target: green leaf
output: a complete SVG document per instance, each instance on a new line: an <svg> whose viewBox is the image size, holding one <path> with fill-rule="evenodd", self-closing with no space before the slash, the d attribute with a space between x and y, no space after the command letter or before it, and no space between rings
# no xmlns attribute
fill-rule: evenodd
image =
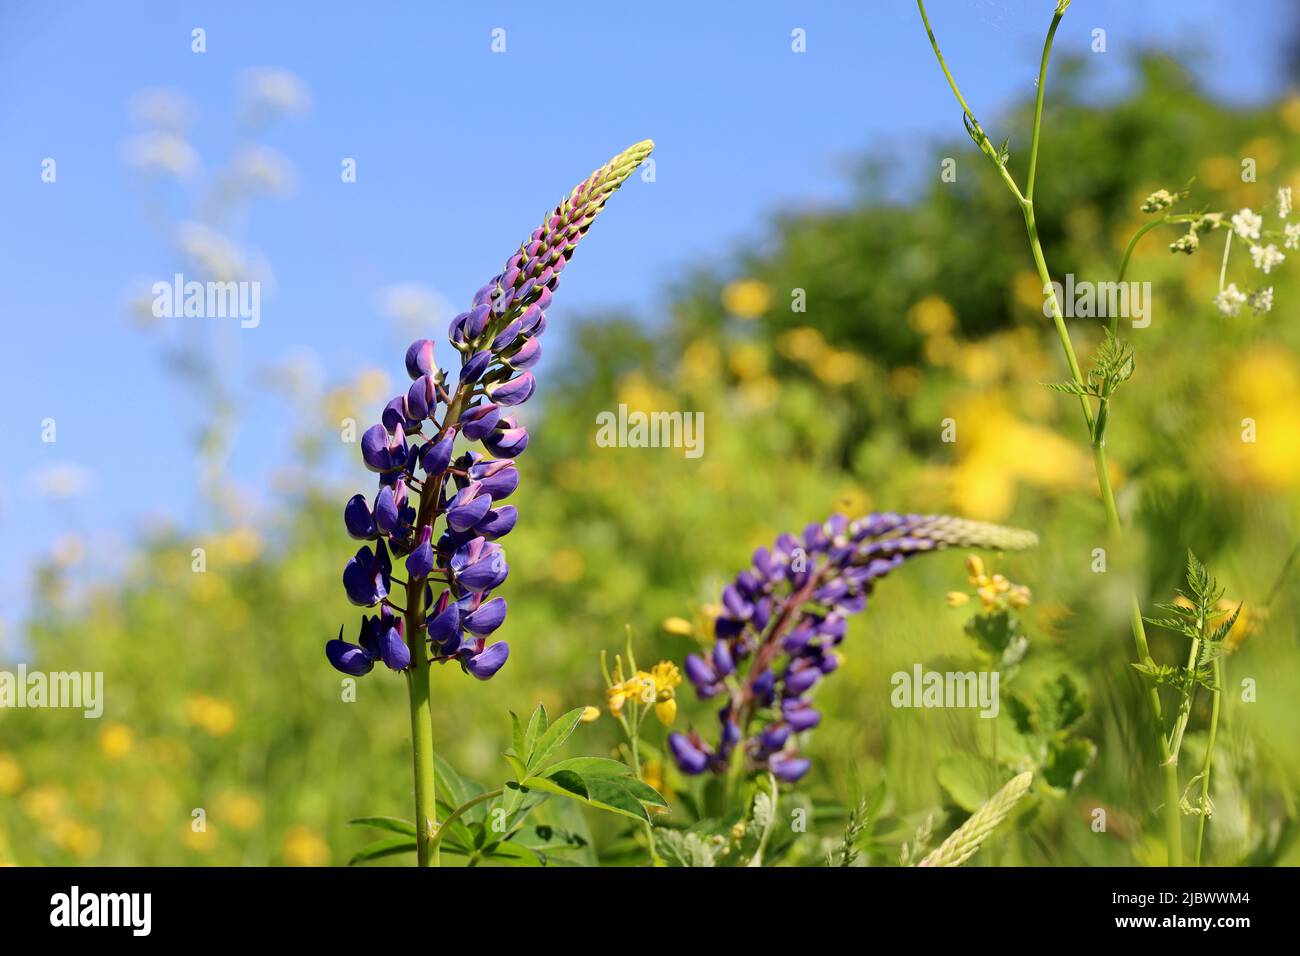
<svg viewBox="0 0 1300 956"><path fill-rule="evenodd" d="M350 858L347 865L352 866L372 860L408 852L414 852L417 848L415 839L403 836L396 836L380 840L371 844L359 851Z"/></svg>
<svg viewBox="0 0 1300 956"><path fill-rule="evenodd" d="M546 731L549 723L544 705L539 703L531 716L524 739L523 748L518 754L521 759L528 762L536 745L539 735Z"/></svg>
<svg viewBox="0 0 1300 956"><path fill-rule="evenodd" d="M642 803L622 779L603 777L596 777L585 780L590 794L588 801L592 806L620 814L639 821L649 821L650 817Z"/></svg>
<svg viewBox="0 0 1300 956"><path fill-rule="evenodd" d="M526 762L528 771L532 774L544 765L546 760L565 742L575 729L581 717L584 708L579 707L572 710L561 717L543 733Z"/></svg>
<svg viewBox="0 0 1300 956"><path fill-rule="evenodd" d="M502 841L494 846L492 850L484 854L484 858L514 866L540 867L546 865L545 856L537 850L517 845L509 841Z"/></svg>
<svg viewBox="0 0 1300 956"><path fill-rule="evenodd" d="M528 788L586 801L589 795L589 790L583 778L569 771L562 771L551 777L543 777L531 776L522 781L522 785Z"/></svg>
<svg viewBox="0 0 1300 956"><path fill-rule="evenodd" d="M474 792L451 766L435 752L431 755L435 769L435 789L441 789L444 793L448 802L453 806L458 806L470 798ZM480 787L476 792L483 792Z"/></svg>
<svg viewBox="0 0 1300 956"><path fill-rule="evenodd" d="M526 759L527 755L524 731L517 715L514 711L510 711L510 715L512 726L512 741L514 753L521 759Z"/></svg>
<svg viewBox="0 0 1300 956"><path fill-rule="evenodd" d="M620 761L614 759L601 757L576 757L557 762L547 769L547 775L559 770L570 770L584 777L593 776L626 776L632 774L632 769Z"/></svg>
<svg viewBox="0 0 1300 956"><path fill-rule="evenodd" d="M1063 791L1073 789L1082 778L1083 774L1091 764L1096 754L1096 745L1086 738L1071 738L1063 741L1056 738L1050 742L1048 757L1043 769L1043 777L1049 785Z"/></svg>
<svg viewBox="0 0 1300 956"><path fill-rule="evenodd" d="M503 753L504 757L510 765L516 777L516 781L521 781L528 776L528 771L526 765L512 752Z"/></svg>
<svg viewBox="0 0 1300 956"><path fill-rule="evenodd" d="M414 838L418 835L414 824L405 820L393 817L383 816L371 816L349 820L347 825L365 826L405 835Z"/></svg>
<svg viewBox="0 0 1300 956"><path fill-rule="evenodd" d="M969 812L974 812L983 804L987 796L985 785L988 777L987 767L967 754L956 754L941 761L936 774L939 784L954 804Z"/></svg>
<svg viewBox="0 0 1300 956"><path fill-rule="evenodd" d="M617 783L629 791L638 801L656 806L667 808L668 804L664 797L651 787L634 777L617 778Z"/></svg>

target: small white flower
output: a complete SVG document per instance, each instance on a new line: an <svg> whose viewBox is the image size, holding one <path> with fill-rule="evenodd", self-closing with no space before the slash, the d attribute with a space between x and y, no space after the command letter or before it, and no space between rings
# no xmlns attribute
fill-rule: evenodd
<svg viewBox="0 0 1300 956"><path fill-rule="evenodd" d="M1278 214L1280 218L1286 219L1291 214L1292 208L1292 187L1280 187L1277 192Z"/></svg>
<svg viewBox="0 0 1300 956"><path fill-rule="evenodd" d="M1244 208L1230 218L1234 230L1241 239L1258 240L1260 236L1260 230L1263 224L1263 217L1252 212L1251 208Z"/></svg>
<svg viewBox="0 0 1300 956"><path fill-rule="evenodd" d="M1293 223L1285 226L1284 229L1285 236L1284 243L1285 248L1293 250L1300 250L1300 223Z"/></svg>
<svg viewBox="0 0 1300 956"><path fill-rule="evenodd" d="M1256 315L1271 311L1273 303L1273 287L1269 287L1260 291L1253 293L1249 297L1249 304Z"/></svg>
<svg viewBox="0 0 1300 956"><path fill-rule="evenodd" d="M1270 273L1271 269L1285 260L1285 255L1271 242L1268 246L1252 245L1250 251L1255 267L1260 269L1266 274Z"/></svg>
<svg viewBox="0 0 1300 956"><path fill-rule="evenodd" d="M1236 288L1235 283L1229 285L1216 296L1214 301L1222 315L1234 317L1238 315L1241 307L1247 300L1247 296Z"/></svg>

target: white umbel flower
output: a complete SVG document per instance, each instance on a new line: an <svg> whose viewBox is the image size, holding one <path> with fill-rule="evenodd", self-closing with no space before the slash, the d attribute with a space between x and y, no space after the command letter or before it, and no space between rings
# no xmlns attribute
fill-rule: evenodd
<svg viewBox="0 0 1300 956"><path fill-rule="evenodd" d="M1216 296L1214 302L1222 315L1233 317L1238 315L1242 306L1247 303L1247 296L1239 290L1234 283L1229 285Z"/></svg>
<svg viewBox="0 0 1300 956"><path fill-rule="evenodd" d="M1300 223L1292 223L1284 226L1284 248L1294 250L1300 250Z"/></svg>
<svg viewBox="0 0 1300 956"><path fill-rule="evenodd" d="M1254 213L1250 208L1244 208L1230 218L1234 230L1240 238L1250 240L1258 240L1263 223L1263 216Z"/></svg>
<svg viewBox="0 0 1300 956"><path fill-rule="evenodd" d="M1284 219L1288 218L1292 210L1292 188L1288 186L1279 188L1277 194L1278 213L1279 217Z"/></svg>
<svg viewBox="0 0 1300 956"><path fill-rule="evenodd" d="M1249 297L1249 304L1256 315L1271 311L1273 303L1273 286L1253 293Z"/></svg>
<svg viewBox="0 0 1300 956"><path fill-rule="evenodd" d="M1270 273L1273 267L1278 265L1285 260L1285 255L1271 242L1268 246L1252 245L1250 251L1255 267L1260 269L1266 274Z"/></svg>

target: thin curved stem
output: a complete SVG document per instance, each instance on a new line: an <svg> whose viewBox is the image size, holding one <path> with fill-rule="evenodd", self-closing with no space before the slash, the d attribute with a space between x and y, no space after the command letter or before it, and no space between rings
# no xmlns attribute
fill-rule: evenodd
<svg viewBox="0 0 1300 956"><path fill-rule="evenodd" d="M1034 197L1042 117L1045 95L1046 79L1050 55L1055 33L1064 14L1062 9L1054 15L1047 35L1042 53L1037 88L1034 120L1031 144L1029 169L1025 192L1026 200L1032 202Z"/></svg>
<svg viewBox="0 0 1300 956"><path fill-rule="evenodd" d="M441 825L437 827L436 831L429 843L429 848L431 852L434 866L440 865L440 848L443 836L449 829L451 824L460 818L463 814L477 805L500 796L504 793L504 788L498 788L473 797L455 808Z"/></svg>
<svg viewBox="0 0 1300 956"><path fill-rule="evenodd" d="M1201 863L1204 836L1207 819L1209 815L1209 791L1215 741L1221 706L1222 666L1221 658L1215 658L1213 665L1213 677L1215 688L1212 693L1212 705L1206 750L1201 772L1200 816L1198 821L1194 855L1194 865L1199 867Z"/></svg>

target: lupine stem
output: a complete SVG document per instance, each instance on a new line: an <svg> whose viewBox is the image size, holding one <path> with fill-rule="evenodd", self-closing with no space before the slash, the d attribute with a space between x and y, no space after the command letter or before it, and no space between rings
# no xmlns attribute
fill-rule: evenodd
<svg viewBox="0 0 1300 956"><path fill-rule="evenodd" d="M1022 193L1002 160L992 148L961 93L944 60L925 11L923 0L917 1L930 43L953 92L978 135L977 142L982 152L993 162L1001 177L1020 205L1034 262L1050 306L1053 322L1075 385L1083 386L1084 381L1044 255L1038 233L1033 200L1046 80L1052 42L1065 10L1059 5L1047 34L1041 59L1031 144L1030 172L1027 191ZM1165 819L1170 865L1181 865L1181 822L1176 762L1172 761L1168 743L1164 735L1161 704L1157 687L1152 686L1149 695L1165 782ZM1082 414L1090 435L1095 469L1110 536L1117 541L1122 536L1122 527L1109 477L1103 435L1095 433L1093 413L1087 397L1079 395ZM1134 592L1131 602L1131 626L1139 659L1144 662L1151 659L1138 599ZM1132 240L1121 267L1122 277L1136 242L1145 233L1141 232Z"/></svg>
<svg viewBox="0 0 1300 956"><path fill-rule="evenodd" d="M1213 672L1214 688L1212 695L1211 715L1205 753L1201 773L1201 788L1200 809L1194 854L1194 865L1200 867L1206 822L1209 815L1209 792L1214 748L1221 703L1222 669L1221 658L1216 657L1213 663Z"/></svg>

